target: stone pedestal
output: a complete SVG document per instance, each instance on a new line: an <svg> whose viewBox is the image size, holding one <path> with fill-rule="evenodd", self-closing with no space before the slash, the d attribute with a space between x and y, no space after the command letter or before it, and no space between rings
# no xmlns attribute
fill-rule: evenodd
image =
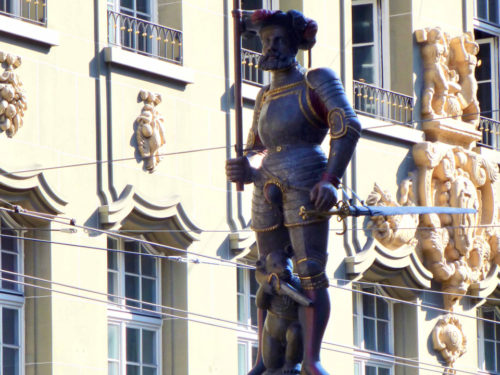
<svg viewBox="0 0 500 375"><path fill-rule="evenodd" d="M447 144L458 146L461 146L467 149L470 149L475 146L475 142L482 140L482 133L473 125L456 119L449 118L447 119L440 119L424 121L422 127L427 141L436 142L441 142Z"/></svg>

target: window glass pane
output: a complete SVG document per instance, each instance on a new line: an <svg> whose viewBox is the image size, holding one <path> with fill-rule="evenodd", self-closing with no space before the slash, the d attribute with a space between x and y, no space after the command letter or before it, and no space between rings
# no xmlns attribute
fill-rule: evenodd
<svg viewBox="0 0 500 375"><path fill-rule="evenodd" d="M242 343L238 343L238 375L246 375L247 373L248 366L247 364L246 345Z"/></svg>
<svg viewBox="0 0 500 375"><path fill-rule="evenodd" d="M477 17L483 19L487 20L487 13L488 15L487 8L487 0L476 0L476 5Z"/></svg>
<svg viewBox="0 0 500 375"><path fill-rule="evenodd" d="M251 322L252 325L257 325L257 309L256 305L255 298L251 298L250 301Z"/></svg>
<svg viewBox="0 0 500 375"><path fill-rule="evenodd" d="M7 308L3 308L2 334L3 342L4 344L15 345L19 345L19 339L18 335L19 325L19 314L18 310L11 309Z"/></svg>
<svg viewBox="0 0 500 375"><path fill-rule="evenodd" d="M2 236L1 239L1 244L2 250L5 250L17 252L17 239L12 237L8 237ZM7 228L2 225L2 234L15 237L17 236L16 232Z"/></svg>
<svg viewBox="0 0 500 375"><path fill-rule="evenodd" d="M125 241L124 244L125 250L128 251L135 252L139 253L140 251L141 246L139 242L137 241Z"/></svg>
<svg viewBox="0 0 500 375"><path fill-rule="evenodd" d="M9 253L2 252L1 257L1 265L3 269L13 272L17 272L17 255ZM17 284L2 279L2 288L9 289L17 289ZM2 278L12 280L17 280L17 276L13 274L4 272L2 274Z"/></svg>
<svg viewBox="0 0 500 375"><path fill-rule="evenodd" d="M489 7L488 12L488 20L493 23L498 23L499 21L498 16L499 8L498 10L499 6L498 0L489 0L488 2Z"/></svg>
<svg viewBox="0 0 500 375"><path fill-rule="evenodd" d="M246 10L250 10L259 9L263 8L263 1L261 0L243 0L241 1L242 7L242 9Z"/></svg>
<svg viewBox="0 0 500 375"><path fill-rule="evenodd" d="M156 332L148 330L142 330L143 337L143 341L142 358L144 364L156 365Z"/></svg>
<svg viewBox="0 0 500 375"><path fill-rule="evenodd" d="M151 8L150 4L151 0L136 0L137 11L140 12L144 13L151 14Z"/></svg>
<svg viewBox="0 0 500 375"><path fill-rule="evenodd" d="M156 284L155 280L154 280L143 278L142 281L142 301L149 302L156 304ZM148 305L143 307L149 309L154 310L155 308L154 306Z"/></svg>
<svg viewBox="0 0 500 375"><path fill-rule="evenodd" d="M109 272L108 270L108 294L114 295L118 295L118 274L114 272ZM110 296L108 298L109 301L118 302L118 298L114 298Z"/></svg>
<svg viewBox="0 0 500 375"><path fill-rule="evenodd" d="M359 327L358 326L358 318L357 316L353 316L353 331L354 343L356 346L360 346L360 343L358 331Z"/></svg>
<svg viewBox="0 0 500 375"><path fill-rule="evenodd" d="M249 270L250 291L250 294L255 295L256 295L259 285L256 280L255 275L255 270Z"/></svg>
<svg viewBox="0 0 500 375"><path fill-rule="evenodd" d="M148 276L155 277L156 275L156 258L149 256L141 256L141 263L142 261L141 270L142 274Z"/></svg>
<svg viewBox="0 0 500 375"><path fill-rule="evenodd" d="M237 271L237 292L240 293L244 293L244 280L245 270L240 268L238 268Z"/></svg>
<svg viewBox="0 0 500 375"><path fill-rule="evenodd" d="M363 309L363 315L366 316L375 317L375 297L371 295L365 294L362 295ZM365 291L369 293L370 293L374 292L370 289L363 290Z"/></svg>
<svg viewBox="0 0 500 375"><path fill-rule="evenodd" d="M390 374L390 370L388 368L380 367L378 369L378 375L388 375Z"/></svg>
<svg viewBox="0 0 500 375"><path fill-rule="evenodd" d="M491 371L495 371L495 344L492 342L486 341L484 342L484 346L485 352L484 350L485 366L485 370Z"/></svg>
<svg viewBox="0 0 500 375"><path fill-rule="evenodd" d="M108 362L108 375L119 375L119 367L118 363L114 362Z"/></svg>
<svg viewBox="0 0 500 375"><path fill-rule="evenodd" d="M246 319L247 319L246 315L245 304L244 302L245 300L243 295L238 295L238 299L237 297L238 303L238 321L242 323L247 323Z"/></svg>
<svg viewBox="0 0 500 375"><path fill-rule="evenodd" d="M140 375L140 367L136 365L127 365L126 368L127 369L126 372L127 375Z"/></svg>
<svg viewBox="0 0 500 375"><path fill-rule="evenodd" d="M125 7L131 9L132 9L135 7L133 6L134 0L120 0L120 5L121 7Z"/></svg>
<svg viewBox="0 0 500 375"><path fill-rule="evenodd" d="M496 324L495 325L496 335L495 339L497 340L495 341L500 341L500 323L498 319L498 318L495 317L495 321L499 322Z"/></svg>
<svg viewBox="0 0 500 375"><path fill-rule="evenodd" d="M491 85L490 81L485 83L479 83L478 88L477 97L480 104L481 116L489 118L493 118L493 113L491 112L492 106L492 94Z"/></svg>
<svg viewBox="0 0 500 375"><path fill-rule="evenodd" d="M368 366L368 364L365 368L365 375L377 375L377 368L373 366Z"/></svg>
<svg viewBox="0 0 500 375"><path fill-rule="evenodd" d="M258 349L258 343L252 343L251 346L251 364L252 366L255 362L256 364Z"/></svg>
<svg viewBox="0 0 500 375"><path fill-rule="evenodd" d="M116 325L108 325L108 358L110 359L114 359L118 360L119 358L119 331L120 327Z"/></svg>
<svg viewBox="0 0 500 375"><path fill-rule="evenodd" d="M491 43L479 43L480 49L477 55L478 65L475 72L476 78L479 81L487 80L491 80L492 76L491 69Z"/></svg>
<svg viewBox="0 0 500 375"><path fill-rule="evenodd" d="M389 327L387 322L381 321L377 321L377 347L379 352L389 353Z"/></svg>
<svg viewBox="0 0 500 375"><path fill-rule="evenodd" d="M3 370L2 375L19 375L19 349L7 348L4 347L2 351L2 361L3 365L2 366Z"/></svg>
<svg viewBox="0 0 500 375"><path fill-rule="evenodd" d="M494 334L495 336L495 327L494 323L485 321L483 321L484 338L493 340L495 339Z"/></svg>
<svg viewBox="0 0 500 375"><path fill-rule="evenodd" d="M365 4L363 5L357 5L352 7L352 32L353 44L364 43L374 43L374 33L373 10L373 4Z"/></svg>
<svg viewBox="0 0 500 375"><path fill-rule="evenodd" d="M139 292L139 277L135 276L127 275L125 277L125 296L132 299L139 300L140 299ZM127 301L126 304L130 306L133 306L138 307L139 303L132 301Z"/></svg>
<svg viewBox="0 0 500 375"><path fill-rule="evenodd" d="M134 362L139 363L140 357L139 352L140 354L140 331L139 329L127 327L126 330L126 358L127 362ZM128 365L127 370L128 372Z"/></svg>
<svg viewBox="0 0 500 375"><path fill-rule="evenodd" d="M117 240L113 238L109 237L107 239L107 247L111 249L116 249L118 248L117 244Z"/></svg>
<svg viewBox="0 0 500 375"><path fill-rule="evenodd" d="M364 318L363 321L364 338L365 344L365 348L369 350L377 350L375 342L375 322L376 321L369 319Z"/></svg>
<svg viewBox="0 0 500 375"><path fill-rule="evenodd" d="M118 270L118 253L110 251L107 252L107 257L108 269L117 270ZM113 249L113 248L108 247L108 248Z"/></svg>
<svg viewBox="0 0 500 375"><path fill-rule="evenodd" d="M387 320L389 319L388 313L389 309L389 305L388 304L384 299L379 297L380 298L376 298L377 316L377 318Z"/></svg>
<svg viewBox="0 0 500 375"><path fill-rule="evenodd" d="M353 48L353 76L355 80L364 79L366 83L375 83L374 50L374 46L367 46L363 47L357 47Z"/></svg>
<svg viewBox="0 0 500 375"><path fill-rule="evenodd" d="M156 368L152 367L143 367L143 375L156 375L157 373L157 372Z"/></svg>
<svg viewBox="0 0 500 375"><path fill-rule="evenodd" d="M125 271L129 273L139 274L139 263L140 259L139 258L140 256L135 253L126 253L125 256Z"/></svg>

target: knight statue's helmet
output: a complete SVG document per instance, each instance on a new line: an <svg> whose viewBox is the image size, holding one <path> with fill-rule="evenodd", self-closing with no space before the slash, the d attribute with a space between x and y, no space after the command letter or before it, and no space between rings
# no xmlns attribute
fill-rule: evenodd
<svg viewBox="0 0 500 375"><path fill-rule="evenodd" d="M300 12L296 10L290 10L286 12L278 10L272 11L263 9L252 11L244 11L243 16L244 34L256 34L263 28L271 26L281 26L288 30L291 37L298 49L307 50L311 49L316 42L316 34L318 29L318 25L314 20L307 18Z"/></svg>

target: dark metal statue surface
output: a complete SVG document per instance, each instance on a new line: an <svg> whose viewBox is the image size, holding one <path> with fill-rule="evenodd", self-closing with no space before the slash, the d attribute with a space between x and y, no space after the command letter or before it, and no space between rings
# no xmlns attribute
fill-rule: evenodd
<svg viewBox="0 0 500 375"><path fill-rule="evenodd" d="M320 364L320 347L330 313L330 303L327 288L329 284L325 271L327 259L328 217L305 217L300 215L300 207L306 210L327 211L337 202L337 188L351 158L361 130L359 122L345 95L340 79L333 71L325 67L307 71L297 64L296 55L299 49L310 49L314 44L318 25L297 11L289 12L258 10L245 23L246 27L257 31L262 41L263 51L260 67L271 72L271 83L261 90L256 100L253 124L248 137L246 155L227 161L226 170L229 181L240 183L254 183L252 207L252 228L256 234L260 264L265 264L273 252L291 247L295 266L293 271L299 275L300 288L295 288L280 277L279 272L269 273L268 267L258 272L267 272L267 277L260 280L261 289L267 281L266 292L278 294L283 287L292 286L292 297L298 310L298 326L292 323L284 328L279 314L267 303L258 304L259 350L256 364L249 374L296 374L319 375L328 374ZM274 342L270 333L281 330L293 330L290 344L268 346ZM324 154L320 146L328 132L331 138L329 156ZM263 154L262 165L258 168L251 167L249 159ZM289 355L286 350L295 351L302 347L302 355ZM301 359L303 363L293 366L292 362ZM271 299L277 307L283 301Z"/></svg>

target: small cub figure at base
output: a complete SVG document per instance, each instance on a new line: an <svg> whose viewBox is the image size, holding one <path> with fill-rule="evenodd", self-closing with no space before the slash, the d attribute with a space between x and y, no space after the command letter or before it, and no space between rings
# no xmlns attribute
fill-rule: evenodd
<svg viewBox="0 0 500 375"><path fill-rule="evenodd" d="M293 254L293 250L289 247L285 249L274 250L265 257L257 262L256 278L260 286L257 292L256 299L257 307L267 311L262 335L262 357L266 370L262 375L300 374L303 353L301 325L298 321L298 303L288 296L283 294L281 289L285 285L291 287L300 293L301 289L299 277L292 275L293 264L290 258Z"/></svg>

